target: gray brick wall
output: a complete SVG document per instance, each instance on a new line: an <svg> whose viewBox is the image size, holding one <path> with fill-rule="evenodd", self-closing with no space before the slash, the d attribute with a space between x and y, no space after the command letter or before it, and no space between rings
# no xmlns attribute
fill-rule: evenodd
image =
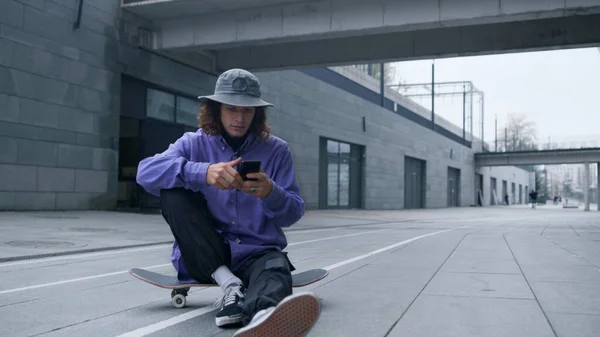
<svg viewBox="0 0 600 337"><path fill-rule="evenodd" d="M194 95L208 93L214 86L215 77L140 50L136 45L140 27L149 26L148 22L120 10L120 0L88 0L84 1L80 29L73 29L77 5L77 0L3 0L0 4L0 149L0 210L15 209L39 210L46 209L104 209L114 207L117 197L118 144L120 93L120 77L122 73Z"/></svg>
<svg viewBox="0 0 600 337"><path fill-rule="evenodd" d="M99 3L113 3L113 8L118 8L118 1L88 1L82 17L82 28L73 31L77 0L45 0L27 1L5 0L0 5L0 117L0 144L7 149L0 158L0 209L18 209L31 210L73 208L108 208L116 197L116 190L110 186L116 183L117 157L115 137L118 131L119 69L117 60L107 61L110 57L107 47L111 39L104 30L98 31L98 11L91 7ZM120 20L114 11L108 24L113 25ZM72 200L88 200L79 203Z"/></svg>

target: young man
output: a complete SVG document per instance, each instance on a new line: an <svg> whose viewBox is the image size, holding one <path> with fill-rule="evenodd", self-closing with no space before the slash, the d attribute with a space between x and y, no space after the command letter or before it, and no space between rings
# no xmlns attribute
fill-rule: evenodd
<svg viewBox="0 0 600 337"><path fill-rule="evenodd" d="M320 306L317 298L311 293L292 294L292 272L294 268L283 250L288 244L282 228L295 224L304 214L304 204L295 175L291 154L286 142L272 135L266 123L266 108L273 105L261 99L260 83L254 75L242 69L230 69L218 77L214 95L200 97L200 129L194 133L186 133L164 152L142 160L138 166L137 181L147 192L160 197L162 213L175 238L172 255L172 261L180 279L194 279L200 282L217 282L225 293L217 303L221 310L216 315L217 326L241 323L243 327L234 336L303 336L308 333L320 315ZM244 161L261 161L261 171L248 174L245 181L236 169Z"/></svg>

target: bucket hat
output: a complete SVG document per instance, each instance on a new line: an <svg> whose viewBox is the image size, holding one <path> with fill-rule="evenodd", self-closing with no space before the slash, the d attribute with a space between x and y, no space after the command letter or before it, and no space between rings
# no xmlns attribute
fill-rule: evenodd
<svg viewBox="0 0 600 337"><path fill-rule="evenodd" d="M214 95L200 96L198 98L201 102L205 102L211 100L234 106L259 107L273 106L274 105L261 99L261 94L260 83L257 77L248 71L243 69L234 68L226 71L219 76L216 83Z"/></svg>

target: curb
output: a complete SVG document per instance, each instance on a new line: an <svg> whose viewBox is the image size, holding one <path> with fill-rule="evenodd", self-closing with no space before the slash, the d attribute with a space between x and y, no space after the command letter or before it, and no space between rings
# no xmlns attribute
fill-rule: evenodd
<svg viewBox="0 0 600 337"><path fill-rule="evenodd" d="M0 263L18 261L26 260L39 259L50 257L63 256L106 251L127 249L134 248L153 246L167 244L171 244L174 242L172 240L170 241L155 242L143 244L127 245L122 246L102 247L86 249L59 252L42 254L29 255L8 257L0 258Z"/></svg>

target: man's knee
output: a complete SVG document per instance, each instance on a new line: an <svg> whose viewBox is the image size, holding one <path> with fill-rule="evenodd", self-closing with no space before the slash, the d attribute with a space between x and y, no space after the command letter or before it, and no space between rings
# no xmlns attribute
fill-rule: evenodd
<svg viewBox="0 0 600 337"><path fill-rule="evenodd" d="M273 271L279 271L285 273L290 273L290 267L287 259L281 254L270 254L266 258L264 262L264 270Z"/></svg>
<svg viewBox="0 0 600 337"><path fill-rule="evenodd" d="M256 258L252 261L248 261L244 272L245 276L249 283L259 282L258 283L266 282L270 283L274 281L284 287L291 286L291 272L294 270L286 255L278 251L270 251L262 254L261 256Z"/></svg>
<svg viewBox="0 0 600 337"><path fill-rule="evenodd" d="M261 262L262 269L265 271L269 271L282 273L286 275L291 275L291 272L294 271L294 267L291 264L285 253L278 251L271 251L260 258Z"/></svg>
<svg viewBox="0 0 600 337"><path fill-rule="evenodd" d="M263 270L261 272L264 282L271 283L273 291L278 296L284 297L291 294L292 290L292 270L293 268L285 255L278 252L276 253L271 253L266 255L262 266Z"/></svg>

